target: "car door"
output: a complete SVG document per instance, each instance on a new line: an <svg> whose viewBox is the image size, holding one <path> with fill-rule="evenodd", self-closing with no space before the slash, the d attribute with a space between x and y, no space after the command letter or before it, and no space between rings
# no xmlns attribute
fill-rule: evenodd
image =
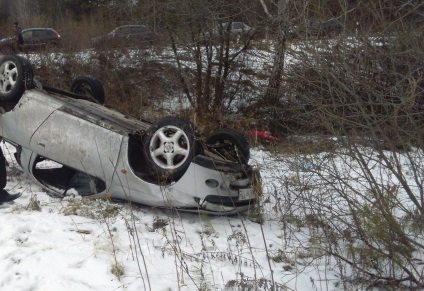
<svg viewBox="0 0 424 291"><path fill-rule="evenodd" d="M55 32L49 29L47 29L43 32L45 33L43 41L46 45L50 44L54 45L58 45L59 44L59 40Z"/></svg>
<svg viewBox="0 0 424 291"><path fill-rule="evenodd" d="M27 49L35 50L41 47L45 44L44 40L45 38L45 34L44 30L40 29L31 29L23 32L24 44Z"/></svg>
<svg viewBox="0 0 424 291"><path fill-rule="evenodd" d="M30 142L30 146L33 151L49 159L92 176L98 177L107 182L112 179L118 158L121 151L121 145L123 140L123 136L119 134L83 118L68 108L64 107L57 110L50 115L37 130L32 137Z"/></svg>
<svg viewBox="0 0 424 291"><path fill-rule="evenodd" d="M33 49L36 44L34 41L34 30L30 29L32 30L24 30L22 34L24 41L24 46L29 49Z"/></svg>
<svg viewBox="0 0 424 291"><path fill-rule="evenodd" d="M233 22L231 28L231 32L234 33L239 33L243 32L243 28L244 28L242 23L237 22Z"/></svg>
<svg viewBox="0 0 424 291"><path fill-rule="evenodd" d="M33 35L33 40L34 46L38 47L39 48L43 47L46 45L47 37L46 30L42 29L36 29L38 30L34 30Z"/></svg>

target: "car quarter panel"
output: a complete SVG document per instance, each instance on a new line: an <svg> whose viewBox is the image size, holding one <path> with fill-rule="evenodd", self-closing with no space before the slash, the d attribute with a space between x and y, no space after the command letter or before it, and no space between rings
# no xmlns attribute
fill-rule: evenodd
<svg viewBox="0 0 424 291"><path fill-rule="evenodd" d="M0 135L4 138L22 146L28 147L31 137L38 128L55 110L61 106L61 102L56 102L41 91L37 93L32 90L28 90L23 95L17 105L11 111L0 114Z"/></svg>

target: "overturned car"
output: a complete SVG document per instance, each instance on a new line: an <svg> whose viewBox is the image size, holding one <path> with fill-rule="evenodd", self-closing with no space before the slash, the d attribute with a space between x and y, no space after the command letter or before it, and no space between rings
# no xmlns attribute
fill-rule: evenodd
<svg viewBox="0 0 424 291"><path fill-rule="evenodd" d="M219 214L231 214L246 211L256 202L260 191L260 176L258 170L249 165L249 147L243 135L231 130L218 130L204 139L200 138L191 122L175 117L166 117L154 123L132 118L104 106L104 92L101 83L93 77L83 76L74 79L69 91L45 86L34 80L31 63L21 56L9 55L0 59L0 137L16 148L15 158L24 171L52 194L59 197L74 194L90 197L108 196L115 199L121 199L157 207L170 207L181 210Z"/></svg>

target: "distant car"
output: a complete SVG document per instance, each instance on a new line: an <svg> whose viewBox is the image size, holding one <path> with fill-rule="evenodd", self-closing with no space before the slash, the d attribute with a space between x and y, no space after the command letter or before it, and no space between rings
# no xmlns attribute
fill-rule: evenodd
<svg viewBox="0 0 424 291"><path fill-rule="evenodd" d="M26 174L55 196L78 195L85 197L108 197L127 200L156 207L170 207L186 211L216 214L233 214L245 211L254 206L260 193L260 176L258 170L249 165L250 149L243 135L228 129L214 131L204 139L200 138L192 123L181 118L168 116L154 123L129 117L102 105L104 101L104 92L100 82L91 76L82 76L75 78L68 91L57 89L40 84L34 80L31 63L21 56L6 55L0 61L0 137L16 148L15 158Z"/></svg>
<svg viewBox="0 0 424 291"><path fill-rule="evenodd" d="M242 34L249 33L254 30L253 29L253 28L241 22L229 22L225 23L220 24L222 25L217 25L219 26L218 30L229 32L231 34Z"/></svg>
<svg viewBox="0 0 424 291"><path fill-rule="evenodd" d="M48 47L59 46L61 43L61 35L52 28L29 28L23 30L22 33L24 44L19 49L17 46L17 41L15 37L11 37L0 40L0 51L4 53L15 52L19 50L28 51L34 51L47 48Z"/></svg>
<svg viewBox="0 0 424 291"><path fill-rule="evenodd" d="M232 41L243 41L248 40L253 38L257 31L256 29L242 22L225 22L217 25L212 31L206 32L204 34L201 38L203 43L211 41L217 42L223 39L228 38Z"/></svg>
<svg viewBox="0 0 424 291"><path fill-rule="evenodd" d="M308 22L306 26L304 25L297 25L291 28L288 33L288 38L293 39L305 37L311 37L324 38L326 37L331 38L339 35L343 28L342 24L336 19L331 19L327 21L312 21Z"/></svg>
<svg viewBox="0 0 424 291"><path fill-rule="evenodd" d="M152 31L148 27L144 25L125 25L116 28L108 34L96 37L92 39L93 44L97 46L102 46L100 45L109 46L130 46L128 47L143 45L151 45L154 39L154 35Z"/></svg>

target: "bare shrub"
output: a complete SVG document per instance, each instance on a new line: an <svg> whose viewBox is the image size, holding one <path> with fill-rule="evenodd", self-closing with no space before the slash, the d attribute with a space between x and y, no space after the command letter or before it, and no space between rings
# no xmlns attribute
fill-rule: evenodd
<svg viewBox="0 0 424 291"><path fill-rule="evenodd" d="M424 214L423 171L423 142L422 127L423 115L421 87L423 54L414 29L400 29L388 36L363 35L330 41L307 42L291 51L299 61L291 65L284 79L286 91L278 103L270 106L276 112L290 112L281 116L273 115L272 122L275 128L289 131L291 126L304 133L324 133L333 136L335 146L321 153L299 153L292 169L296 174L282 177L286 200L277 207L289 222L289 228L301 225L308 228L310 233L309 246L334 259L339 270L345 289L349 289L350 283L368 288L422 288L422 228L417 229L416 221Z"/></svg>
<svg viewBox="0 0 424 291"><path fill-rule="evenodd" d="M307 43L298 47L294 53L299 61L291 66L284 81L287 89L284 99L280 99L281 104L274 106L276 112L283 110L285 114L279 117L281 127L284 128L288 125L305 131L338 132L345 131L358 133L363 132L372 127L380 139L383 133L390 133L391 140L400 139L393 132L399 127L403 129L402 134L408 134L407 129L417 129L417 124L422 118L421 113L422 109L420 104L422 97L418 94L417 85L421 77L417 76L417 69L421 67L422 60L421 56L413 46L409 49L405 47L406 41L410 40L409 44L414 46L414 35L407 32L402 32L389 38L378 38L371 36L364 36L360 38L347 38L330 43ZM407 138L412 141L412 134ZM316 47L321 44L321 48Z"/></svg>
<svg viewBox="0 0 424 291"><path fill-rule="evenodd" d="M209 3L202 3L194 1L183 1L175 5L169 5L166 12L169 19L166 28L171 44L174 59L176 63L178 76L184 99L196 113L197 123L201 125L210 125L209 120L226 115L237 102L247 95L243 88L249 88L249 71L245 64L250 61L248 51L255 36L253 32L237 36L231 32L226 24L242 20L245 15L239 16L237 11L247 3L241 1L219 5L213 2ZM176 17L176 15L184 15L184 17Z"/></svg>
<svg viewBox="0 0 424 291"><path fill-rule="evenodd" d="M26 56L32 61L36 77L43 85L69 90L72 80L79 76L90 75L98 79L102 84L106 93L106 105L114 108L122 112L141 119L154 120L164 115L174 114L182 106L167 106L168 102L178 102L179 87L175 78L175 68L171 65L161 61L151 54L155 52L145 50L136 51L123 48L118 50L102 51L95 53L49 54L39 54L36 58L30 55ZM163 111L168 107L171 111Z"/></svg>

